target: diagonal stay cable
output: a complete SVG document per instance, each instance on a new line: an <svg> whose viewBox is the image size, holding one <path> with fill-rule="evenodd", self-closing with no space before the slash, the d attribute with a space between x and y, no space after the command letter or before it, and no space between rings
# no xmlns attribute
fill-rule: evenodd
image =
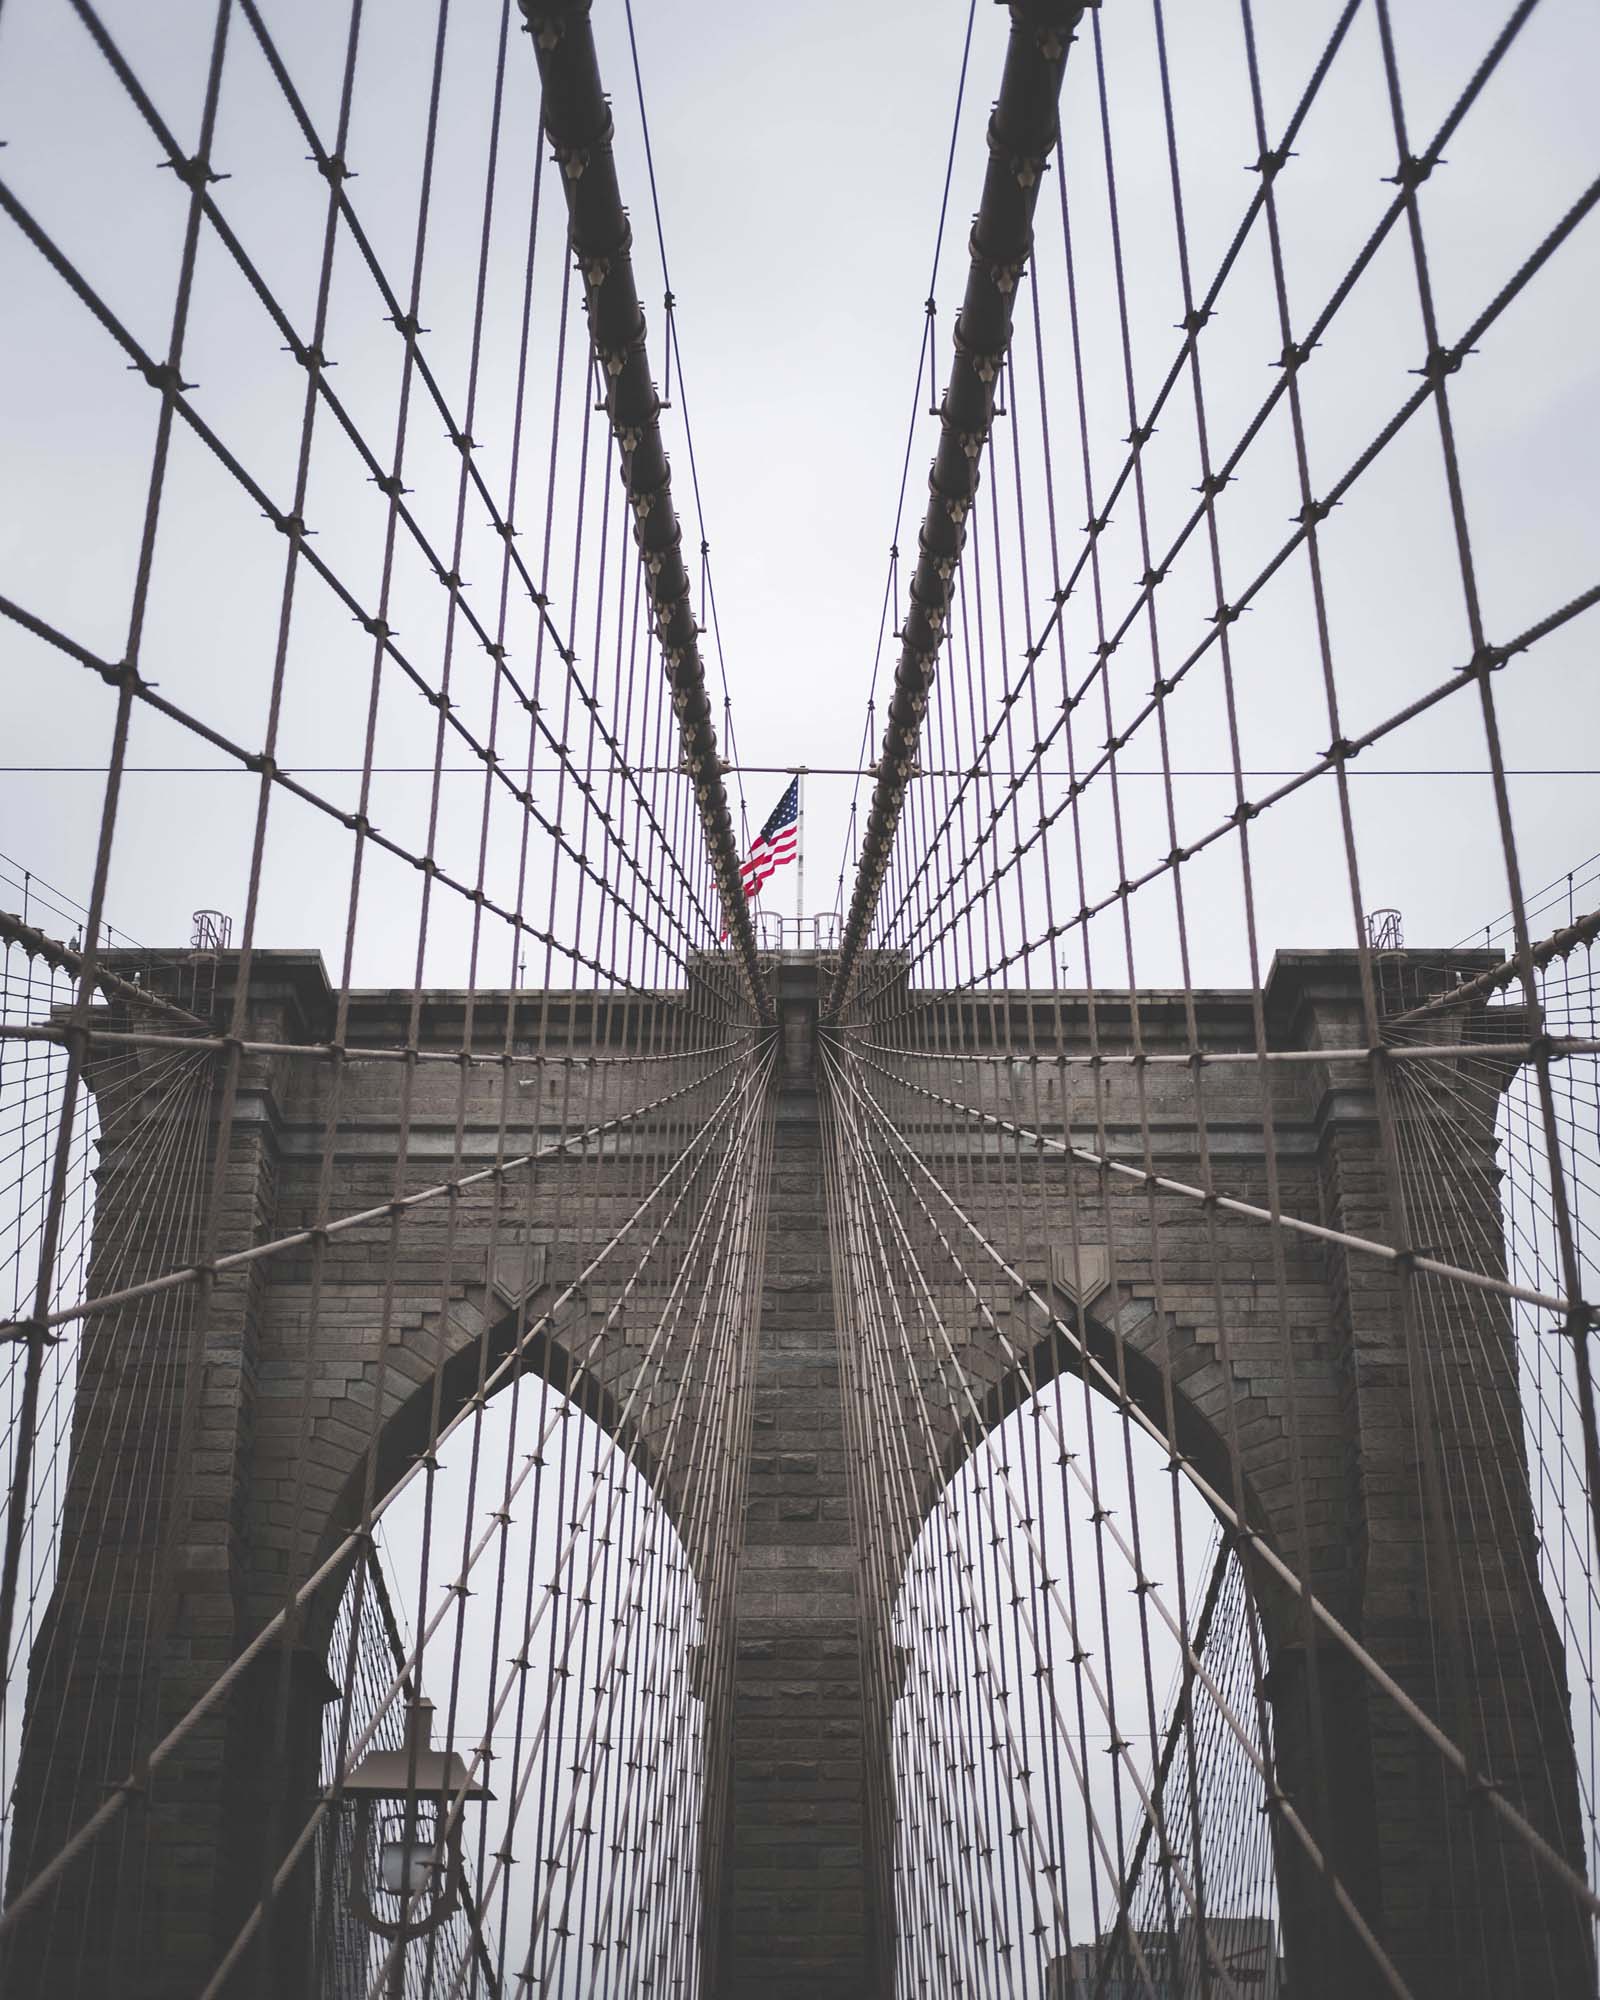
<svg viewBox="0 0 1600 2000"><path fill-rule="evenodd" d="M343 1782L374 1739L385 1715L417 1670L428 1638L447 1617L482 1554L496 1538L497 1528L491 1524L471 1549L456 1580L441 1587L442 1603L420 1628L414 1643L403 1652L365 1727L356 1733L345 1750L332 1788L313 1810L277 1870L271 1886L274 1893L289 1880L318 1824L339 1802ZM447 1840L463 1809L476 1776L487 1764L495 1723L517 1684L509 1678L496 1706L485 1719L484 1729L461 1781L450 1793L450 1810L437 1831L440 1844ZM620 1317L645 1264L662 1241L679 1205L688 1197L689 1183L659 1226L603 1320L588 1341L577 1365L581 1368L599 1348ZM267 1911L270 1899L264 1898L244 1921L199 2000L211 2000L223 1991L233 1967ZM556 1559L555 1576L573 1565L583 1534L584 1524L599 1502L601 1483L597 1472L581 1510L566 1523L567 1536ZM733 1100L740 1095L747 1100L746 1119L759 1100L764 1073L751 1070L718 1107L708 1131L733 1115ZM543 1450L560 1421L560 1410L548 1416L520 1473L501 1503L507 1509L525 1481L533 1475ZM521 1637L520 1657L525 1658L530 1639L556 1598L548 1589ZM473 1407L486 1399L495 1382L516 1358L511 1355L461 1414L464 1419ZM603 1251L562 1295L570 1297L601 1264L607 1252ZM618 1421L619 1428L626 1422L643 1378L643 1367ZM600 1531L603 1539L621 1497L613 1486L610 1507ZM665 1307L650 1345L652 1354L668 1322ZM494 1892L498 1869L481 1889L485 1902ZM741 1156L730 1148L721 1171L726 1174ZM550 1322L560 1308L557 1301L535 1326ZM677 1276L679 1285L687 1278L692 1264L686 1259ZM401 1488L397 1486L385 1500L385 1506Z"/></svg>
<svg viewBox="0 0 1600 2000"><path fill-rule="evenodd" d="M631 229L622 203L612 148L613 122L601 83L590 17L591 0L521 0L544 86L544 125L562 172L572 245L584 283L591 343L604 382L606 414L620 454L622 477L646 571L649 598L689 774L727 929L735 941L751 1005L765 1019L770 1013L745 899L708 693L659 418L660 402L651 377L645 342L645 324L630 260Z"/></svg>
<svg viewBox="0 0 1600 2000"><path fill-rule="evenodd" d="M1085 529L1084 547L1065 578L1058 576L1050 596L1051 612L1024 652L1028 680L1086 570L1093 565L1119 496L1137 475L1141 451L1176 384L1197 355L1199 333L1213 318L1217 299L1255 221L1268 207L1268 185L1291 156L1292 142L1311 107L1355 10L1346 6L1277 147L1252 164L1263 178L1204 298L1181 323L1184 338L1155 399L1127 439L1131 449ZM1302 340L1284 351L1279 377L1209 481L1212 488L1190 512L1161 562L1151 565L1123 619L1105 635L1102 648L1081 687L1066 694L1062 718L1036 746L1025 770L1011 773L1015 790L1061 731L1068 716L1108 668L1108 660L1139 619L1192 535L1206 522L1217 493L1232 480L1244 456L1405 210L1404 191L1394 197ZM1155 698L1106 750L1113 757L1253 597L1343 496L1351 484L1432 393L1426 380L1339 482L1303 513L1297 530L1243 594L1224 607L1209 634L1155 692ZM1444 147L1490 79L1533 9L1533 0L1520 0L1441 124L1417 171L1438 162ZM1557 223L1451 352L1462 357L1587 213L1600 191L1592 185ZM982 737L981 751L991 748L1011 711L1009 701L1001 717ZM977 748L959 791L975 780L983 758ZM904 914L904 897L891 923Z"/></svg>
<svg viewBox="0 0 1600 2000"><path fill-rule="evenodd" d="M1143 1576L1134 1550L1107 1518L1105 1531L1138 1580L1141 1597L1148 1597L1182 1650L1185 1661L1217 1705L1245 1752L1251 1757L1264 1781L1271 1783L1264 1760L1199 1656L1190 1639L1154 1584ZM843 1081L838 1058L829 1054L835 1077L890 1135L896 1147L895 1166L911 1186L906 1159L916 1166L989 1255L1000 1265L1009 1282L1020 1287L1022 1281L964 1214L952 1195L918 1156L884 1111L854 1084ZM997 1542L1005 1542L1009 1533L1017 1533L1030 1549L1034 1563L1045 1582L1041 1586L1076 1639L1076 1629L1070 1610L1058 1597L1054 1581L1049 1579L1044 1553L1025 1508L1012 1489L1009 1473L1001 1466L998 1479L1013 1519L1013 1529L1003 1532L995 1521L987 1488L979 1484ZM1331 1889L1343 1912L1360 1933L1378 1971L1398 2000L1411 2000L1410 1988L1403 1982L1357 1910L1344 1885L1334 1879ZM985 1326L1014 1361L1020 1360L953 1245L912 1191ZM1321 1851L1290 1801L1277 1791L1276 1808L1314 1863L1321 1865ZM1127 1758L1127 1745L1114 1737L1112 1746L1123 1763L1146 1816L1160 1828L1160 1817L1145 1782ZM936 1309L933 1314L961 1383L971 1422L981 1425L981 1412ZM1100 1510L1092 1480L1079 1469L1055 1418L1043 1417L1061 1452L1067 1456L1074 1477ZM1112 1721L1110 1688L1084 1664L1083 1673L1103 1714ZM1143 1419L1169 1452L1175 1447L1151 1419ZM1064 1741L1069 1741L1052 1690L1049 1697ZM1179 1873L1180 1884L1193 1904L1193 1890ZM1127 1404L1119 1384L1113 1390L1120 1407ZM1109 1385L1116 1380L1101 1368ZM1194 1916L1203 1923L1203 1917L1197 1907ZM919 1283L927 1285L919 1270Z"/></svg>
<svg viewBox="0 0 1600 2000"><path fill-rule="evenodd" d="M1473 1785L1480 1797L1587 1909L1600 1917L1600 1896L1485 1775L1473 1771L1464 1752L1323 1603L1259 1531L1241 1519L1233 1505L1186 1460L1185 1471L1219 1517L1296 1596L1308 1602L1316 1620L1438 1752L1456 1774ZM910 1153L911 1164L926 1178L1023 1299L1041 1314L1055 1331L1077 1347L1079 1338L1038 1290L1010 1267L916 1154ZM1081 1361L1122 1412L1169 1452L1173 1446L1157 1424L1138 1406L1104 1364L1085 1349ZM1475 1280L1488 1288L1548 1305L1548 1296L1524 1288L1490 1283L1479 1275ZM1116 1171L1118 1164L1089 1153L1085 1162ZM915 1091L920 1088L897 1077L891 1080ZM1462 1276L1454 1267L1445 1266L1444 1275ZM1181 1184L1167 1183L1170 1191L1185 1192ZM1217 1206L1237 1206L1219 1195ZM1283 1226L1295 1226L1292 1218L1283 1216ZM1319 1234L1316 1224L1298 1225ZM885 1114L870 1106L881 1123Z"/></svg>
<svg viewBox="0 0 1600 2000"><path fill-rule="evenodd" d="M537 1320L527 1326L482 1389L439 1432L435 1448L467 1421L495 1386L518 1370L535 1336L555 1323L560 1313L604 1264L614 1246L630 1234L661 1194L714 1137L741 1093L741 1084L735 1080L683 1151L668 1165L642 1202ZM362 1535L344 1535L273 1617L267 1621L142 1760L142 1773L145 1783L173 1754L298 1611L363 1543ZM112 1820L128 1807L135 1787L126 1781L113 1786L107 1798L0 1912L0 1938L10 1932ZM372 1506L372 1520L381 1518L424 1468L416 1461ZM566 1139L528 1159L559 1156L571 1144L601 1135L598 1130ZM598 1333L575 1362L581 1368L600 1344ZM487 1177L496 1177L510 1170L509 1165L487 1170ZM622 1121L610 1120L602 1129L609 1130ZM375 1214L388 1214L388 1204ZM302 1242L314 1232L301 1232Z"/></svg>
<svg viewBox="0 0 1600 2000"><path fill-rule="evenodd" d="M919 539L919 563L908 588L902 640L877 777L827 1012L836 1016L853 985L861 953L891 856L946 626L978 481L981 454L992 427L1011 333L1016 291L1032 254L1034 206L1058 129L1057 103L1073 29L1084 11L1076 0L1012 0L1010 37L998 97L989 127L989 161L971 243L971 263L962 308L953 329L954 355L940 413L940 442L930 478L930 498Z"/></svg>
<svg viewBox="0 0 1600 2000"><path fill-rule="evenodd" d="M442 1180L415 1192L215 1258L208 1266L189 1265L46 1314L41 1324L53 1326L114 1310L136 1299L197 1281L206 1269L214 1273L240 1268L307 1244L395 1218L442 1197L454 1197L467 1188L504 1180L508 1175L566 1155L572 1149L620 1130L682 1099L737 1064L731 1058L705 1074L630 1111L484 1169Z"/></svg>
<svg viewBox="0 0 1600 2000"><path fill-rule="evenodd" d="M1339 503L1392 440L1429 402L1432 388L1425 380L1402 404L1246 585L1213 615L1209 630L1153 691L1149 699L1070 783L1065 797L1043 817L1035 831L983 879L983 886L930 937L930 943L954 929L977 896L989 892L1093 783L1220 639L1223 629L1249 607L1307 539L1318 520ZM1060 717L1043 731L1021 766L1007 774L1008 790L1017 792L1067 726L1067 718L1105 672L1110 654L1130 631L1189 538L1206 519L1205 506L1195 509L1112 633L1080 685L1065 696ZM1583 191L1541 243L1480 312L1450 352L1464 358L1600 201L1600 178ZM1436 688L1364 735L1334 744L1310 766L1262 798L1238 808L1253 817L1320 775L1343 768L1352 757L1467 684L1471 662ZM1600 601L1600 587L1564 602L1517 637L1489 649L1497 668ZM907 937L914 938L995 836L999 818L987 818L947 882ZM1009 699L985 732L959 785L957 799L985 766L985 756L1004 731L1011 707ZM1074 585L1069 581L1056 596L1055 607L1027 649L1023 679L1030 678ZM1237 824L1232 817L1218 830L1186 845L1127 886L1137 889L1168 866L1191 858ZM1285 387L1280 381L1215 478L1229 478ZM927 850L930 856L956 815L954 799ZM907 910L905 896L889 921L891 931ZM1117 900L1112 895L1090 909L1089 915Z"/></svg>
<svg viewBox="0 0 1600 2000"><path fill-rule="evenodd" d="M387 319L406 341L411 364L463 458L463 475L486 510L491 529L502 538L508 561L587 705L616 764L627 773L654 824L653 813L618 744L578 678L575 652L563 639L552 618L548 600L516 548L514 523L500 508L474 457L470 423L457 420L347 192L350 171L338 150L328 151L253 0L241 0L241 7L320 172L329 185L335 210L351 235L387 309ZM365 465L370 478L384 491L396 484L327 380L327 360L316 343L303 340L200 177L198 187L201 210L218 236ZM71 1L117 78L168 155L168 163L193 186L193 166L88 0ZM505 655L461 596L454 566L439 557L400 491L390 492L395 514L495 664L497 682L503 679L526 708L529 698L505 664ZM560 755L566 750L534 707L534 727ZM269 517L283 530L286 517L268 509ZM489 757L486 761L503 782L510 782ZM681 866L674 852L668 859L681 876ZM293 546L304 555L303 533ZM453 716L451 725L466 734Z"/></svg>

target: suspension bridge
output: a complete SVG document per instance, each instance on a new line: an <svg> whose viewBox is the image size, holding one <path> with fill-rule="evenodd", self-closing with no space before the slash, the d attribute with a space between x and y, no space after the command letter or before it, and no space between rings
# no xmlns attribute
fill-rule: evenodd
<svg viewBox="0 0 1600 2000"><path fill-rule="evenodd" d="M0 1464L0 1988L42 2000L676 1995L685 2000L1327 2000L1596 1994L1600 1452L1591 1345L1600 1316L1600 863L1550 801L1592 725L1593 547L1578 494L1536 509L1585 413L1553 371L1591 323L1599 175L1548 140L1595 42L1559 0L1439 15L1381 0L1303 9L1010 0L993 35L968 11L937 230L875 657L864 657L834 907L779 916L781 805L753 847L744 793L786 781L738 754L739 645L724 645L680 335L637 29L627 0L304 10L217 0L178 13L14 0L0 15L0 208L19 472L0 601L11 777L82 863L70 890L0 856ZM134 882L201 849L226 906L148 944L120 928ZM1402 865L1473 912L1452 938L1375 908ZM200 774L229 783L214 818L136 803ZM1373 803L1405 776L1428 779L1426 810ZM119 132L151 171L112 186Z"/></svg>

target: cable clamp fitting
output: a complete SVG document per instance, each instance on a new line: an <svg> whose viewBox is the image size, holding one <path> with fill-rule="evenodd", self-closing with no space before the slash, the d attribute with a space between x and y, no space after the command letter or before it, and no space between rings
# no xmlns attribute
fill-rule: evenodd
<svg viewBox="0 0 1600 2000"><path fill-rule="evenodd" d="M1418 157L1407 154L1401 156L1395 175L1383 177L1387 184L1396 185L1409 193L1429 178L1435 166L1448 163L1441 158Z"/></svg>
<svg viewBox="0 0 1600 2000"><path fill-rule="evenodd" d="M1476 350L1464 344L1454 348L1437 347L1432 350L1421 368L1407 371L1421 376L1436 385L1446 377L1458 371L1466 358Z"/></svg>
<svg viewBox="0 0 1600 2000"><path fill-rule="evenodd" d="M174 398L198 386L194 383L184 380L175 365L146 359L142 359L130 364L130 368L141 373L150 386Z"/></svg>
<svg viewBox="0 0 1600 2000"><path fill-rule="evenodd" d="M213 172L205 159L198 155L190 157L181 154L159 163L160 168L172 170L178 178L196 192L203 192L204 187L232 176Z"/></svg>
<svg viewBox="0 0 1600 2000"><path fill-rule="evenodd" d="M1296 156L1292 150L1286 146L1263 152L1256 161L1247 165L1246 171L1260 174L1268 181L1272 180L1283 168L1289 159Z"/></svg>

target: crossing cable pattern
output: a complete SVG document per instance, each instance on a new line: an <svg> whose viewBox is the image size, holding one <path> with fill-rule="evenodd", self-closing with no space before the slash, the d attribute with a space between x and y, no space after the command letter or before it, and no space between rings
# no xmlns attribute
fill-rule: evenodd
<svg viewBox="0 0 1600 2000"><path fill-rule="evenodd" d="M1246 1714L1253 1706L1252 1678L1261 1654L1261 1635L1246 1628L1252 1612L1243 1569L1227 1541L1221 1539L1195 1622L1192 1650L1220 1691L1216 1700L1188 1660L1179 1667L1169 1703L1152 1786L1191 1880L1205 1883L1207 1914L1175 1926L1169 1906L1168 1866L1152 1854L1157 1816L1148 1814L1140 1824L1116 1917L1100 1947L1082 1952L1069 1973L1088 1991L1116 1991L1113 1980L1138 1990L1146 1971L1173 1991L1200 1990L1226 1980L1276 1998L1285 1984L1278 1938L1270 1825L1259 1809L1259 1774L1224 1721L1225 1713ZM1181 1802L1207 1801L1203 1817L1184 1812Z"/></svg>
<svg viewBox="0 0 1600 2000"><path fill-rule="evenodd" d="M1571 1689L1588 1877L1600 1876L1595 1829L1594 1627L1596 1534L1592 1396L1583 1376L1583 1355L1552 1316L1517 1299L1506 1315L1486 1310L1481 1296L1460 1285L1443 1285L1424 1299L1434 1399L1466 1409L1485 1431L1484 1398L1508 1393L1507 1376L1513 1366L1532 1494L1533 1538L1501 1532L1518 1507L1517 1482L1489 1453L1466 1455L1449 1466L1448 1499L1459 1592L1509 1586L1496 1570L1512 1558L1520 1584L1536 1571L1554 1625L1535 1634ZM1437 980L1422 979L1408 959L1379 967L1393 1000L1389 1045L1403 1049L1431 1038L1441 1011L1475 988L1493 996L1475 1019L1477 1048L1456 1058L1413 1061L1397 1068L1405 1110L1403 1165L1416 1215L1438 1239L1456 1231L1465 1255L1487 1258L1502 1240L1507 1267L1531 1293L1560 1289L1564 1255L1559 1203L1554 1199L1537 1066L1516 1053L1527 1020L1514 957L1439 993ZM1555 1071L1553 1085L1560 1177L1569 1208L1572 1246L1587 1294L1598 1290L1593 1227L1600 1161L1600 1055L1593 1048L1597 1004L1595 950L1600 914L1582 911L1572 877L1528 901L1561 922L1531 949L1541 1017L1550 1033L1570 1039L1575 1050ZM1451 1154L1445 1121L1494 1127L1493 1164L1478 1160L1469 1179Z"/></svg>
<svg viewBox="0 0 1600 2000"><path fill-rule="evenodd" d="M1593 939L1580 907L1548 938L1529 928L1502 743L1541 698L1534 662L1600 595L1582 576L1492 635L1459 415L1520 304L1581 255L1600 184L1540 191L1549 215L1442 320L1426 183L1492 120L1535 9L1516 5L1492 27L1430 130L1415 132L1389 8L1343 5L1318 43L1263 27L1249 0L1202 29L1157 4L1129 15L1016 5L889 717L833 979L827 1073L839 1318L859 1424L852 1469L871 1594L898 1607L874 1634L877 1793L899 1836L880 1846L885 1942L908 1992L1116 1992L1593 1990L1591 1555L1600 1476L1590 1371L1594 1031L1563 970ZM1470 712L1491 776L1481 815L1512 903L1495 950L1377 954L1368 937L1351 759L1409 728L1460 728ZM1430 574L1461 608L1454 649L1372 676L1343 645L1370 533L1399 490L1433 535ZM1338 118L1383 132L1391 186L1334 228L1295 191ZM1268 951L1284 919L1284 844L1315 847L1351 949L1319 966ZM1392 400L1353 436L1337 357L1382 276L1420 331L1420 352L1367 338L1362 367ZM1225 215L1192 135L1202 89L1212 132L1228 104L1254 142L1254 188ZM1406 1809L1380 1801L1375 1853L1355 1842L1350 1743L1408 1773ZM1206 1510L1233 1549L1231 1673L1207 1664ZM1246 787L1247 742L1303 739L1309 717L1326 745L1259 797ZM1234 773L1229 809L1212 819L1171 781L1209 743ZM1352 260L1305 287L1291 231L1314 212ZM1158 813L1121 791L1128 749L1166 778ZM1177 278L1177 312L1152 311L1151 258ZM1403 1559L1383 1546L1397 1505L1421 1525ZM1408 1894L1453 1913L1425 1931L1402 1912ZM1245 352L1277 370L1266 395L1238 378ZM1295 710L1262 675L1296 659ZM1414 472L1422 423L1436 436L1428 474Z"/></svg>
<svg viewBox="0 0 1600 2000"><path fill-rule="evenodd" d="M65 1303L95 1286L111 1291L162 1268L174 1242L192 1250L198 1230L209 1079L206 1058L181 1048L163 1053L153 1031L140 1048L108 1053L96 1071L94 1096L63 1165L58 1147L67 1057L56 1042L9 1039L0 1044L0 1118L9 1209L4 1240L7 1316L26 1310L57 1174L65 1179L57 1226L55 1296ZM93 1391L78 1392L78 1351L65 1343L42 1352L37 1368L8 1368L8 1408L1 1452L9 1491L22 1497L8 1515L3 1574L7 1609L5 1683L20 1691L29 1672L42 1678L63 1670L69 1639L47 1619L54 1593L71 1594L88 1567L118 1572L115 1588L135 1599L148 1590L163 1486L171 1475L171 1430L154 1433L134 1478L103 1500L116 1529L101 1549L74 1542L66 1571L58 1569L73 1436L94 1465L89 1485L108 1489L121 1450L165 1400L184 1323L182 1298L168 1292L124 1345L119 1396L100 1367ZM82 958L70 948L52 949L43 934L23 919L0 918L6 1020L47 1031L52 1017L72 1004ZM105 1662L105 1701L115 1710L138 1679L144 1636L130 1623L119 1636L119 1658ZM101 1776L88 1744L68 1738L52 1746L62 1786L93 1786ZM13 1845L12 1792L21 1744L21 1706L8 1704L4 1732L4 1848ZM153 1027L194 1024L185 1010L129 985L125 995ZM153 1232L147 1205L134 1198L109 1219L118 1185L156 1189L170 1227ZM108 1224L95 1228L97 1185L108 1197ZM101 1321L94 1337L103 1348L120 1330Z"/></svg>
<svg viewBox="0 0 1600 2000"><path fill-rule="evenodd" d="M387 1706L386 1725L373 1738L390 1751L403 1749L405 1713L389 1703L389 1687L396 1669L404 1669L405 1649L380 1558L374 1548L362 1558L363 1583L359 1593L348 1585L334 1626L333 1651L341 1656L351 1645L351 1627L355 1625L354 1726L364 1730L378 1706ZM348 1814L325 1820L318 1832L318 1878L335 1886L322 1920L330 1934L323 1991L332 2000L353 1988L364 1991L382 1942L352 1910L343 1886L352 1879L381 1880L381 1822L367 1825L367 1852L356 1856L357 1828ZM478 1976L492 1978L475 1897L464 1881L462 1897L432 1955L439 1976L455 1978L467 1958L478 1958ZM337 1776L339 1719L336 1713L324 1719L322 1778L330 1784ZM421 1954L408 1953L403 1975L406 1998L427 1993L427 1967Z"/></svg>
<svg viewBox="0 0 1600 2000"><path fill-rule="evenodd" d="M105 548L131 557L121 633L100 600L6 598L1 607L30 664L111 738L79 950L30 920L7 921L4 1102L8 1143L8 1549L4 1598L7 1825L0 1960L18 1991L175 1991L489 1992L634 1976L685 1992L717 1972L701 1905L725 1870L731 1584L765 1208L769 1005L745 912L586 5L430 11L414 45L356 1L304 33L251 0L218 0L199 51L156 45L84 1L24 49L43 97L69 77L142 160L154 145L179 242L130 290L65 195L48 118L8 150L6 247L45 342L61 317L115 377L128 365L155 425L143 498ZM120 810L130 743L183 737L255 774L248 805L211 827L211 866L233 884L238 949L178 957L168 985L109 928L115 879L138 845ZM345 1784L427 1694L464 1784L430 1801L430 1880L458 1846L479 1917L473 1952L392 1898L393 1938L351 1964L344 1939L354 1823ZM238 675L220 682L183 639L204 593L189 552L215 521L225 526ZM390 1518L411 1637L399 1655L372 1648L373 1540ZM213 1357L233 1343L256 1403L248 1440L221 1408ZM128 1245L92 1225L90 1175L135 1225ZM284 915L327 959L263 949ZM432 772L421 806L384 775L409 760ZM307 1702L323 1707L324 1770L305 1763ZM482 768L475 800L440 784L462 754ZM91 368L82 390L113 428L128 419ZM218 1769L219 1726L249 1739L245 1769ZM260 1509L241 1519L246 1451ZM346 764L344 785L297 772Z"/></svg>
<svg viewBox="0 0 1600 2000"><path fill-rule="evenodd" d="M127 589L114 614L43 562L33 598L0 598L14 644L110 751L76 945L29 905L0 921L7 1302L3 1979L20 1992L717 1992L730 1877L737 1534L746 1492L780 1052L743 899L587 0L428 10L426 34L399 36L354 1L302 32L254 0L219 0L187 71L150 58L133 23L70 0L36 74L74 78L138 155L160 154L167 225L137 286L83 229L50 127L15 109L0 208L36 338L101 342L83 387L142 475L96 553ZM1600 594L1583 576L1505 613L1473 534L1469 398L1522 304L1574 267L1600 183L1566 190L1445 325L1433 201L1529 44L1532 0L1503 17L1426 134L1387 6L1348 0L1317 44L1270 48L1248 3L1206 68L1206 19L1016 0L930 499L855 891L827 960L823 1159L862 1633L869 1903L900 1992L1592 1992L1595 1913L1593 1217L1597 1103L1591 902L1524 895L1503 746L1528 681ZM1477 950L1386 952L1368 937L1350 759L1406 729L1470 713L1510 913ZM162 959L114 946L115 895L152 857L121 805L132 757L194 754L193 738L253 777L242 814L207 827L208 864L237 888L240 949ZM1461 615L1368 677L1348 636L1372 494L1431 424L1429 479L1403 492ZM1297 260L1296 179L1357 104L1393 175L1318 293ZM1390 396L1354 457L1349 399L1318 388L1381 273L1421 324L1418 352L1359 337L1362 373ZM389 1888L353 1813L369 1757L403 1751L424 1866ZM1296 846L1332 856L1351 949L1268 959ZM1204 168L1227 130L1252 134L1254 191L1220 201ZM1148 175L1127 171L1138 118L1173 307L1151 305ZM1220 818L1174 796L1190 762L1232 772ZM1156 816L1121 793L1132 740L1164 779ZM425 1783L415 1719L427 1700L446 1779ZM466 1923L422 1921L455 1869ZM388 1925L350 1943L353 1884ZM190 642L197 625L226 635L232 674ZM483 767L478 799L442 786L462 758Z"/></svg>
<svg viewBox="0 0 1600 2000"><path fill-rule="evenodd" d="M938 371L937 326L937 287L966 92L976 5L970 4L968 11L926 302L924 323L918 345L918 363L895 507L894 527L880 608L871 678L858 759L863 768L871 753L877 712L877 694L886 641L898 609L900 574L900 543L918 419L922 413L925 387L931 395ZM871 774L864 768L850 774L858 779L852 790L847 838L841 861L836 892L837 912L842 920L846 881L859 860L860 777Z"/></svg>

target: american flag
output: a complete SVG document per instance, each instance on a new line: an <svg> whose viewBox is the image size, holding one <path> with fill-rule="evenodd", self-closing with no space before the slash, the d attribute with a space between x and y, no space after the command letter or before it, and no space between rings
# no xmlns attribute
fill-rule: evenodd
<svg viewBox="0 0 1600 2000"><path fill-rule="evenodd" d="M799 800L799 777L795 776L756 837L740 869L741 880L747 900L756 897L764 884L777 869L796 858L798 834Z"/></svg>

